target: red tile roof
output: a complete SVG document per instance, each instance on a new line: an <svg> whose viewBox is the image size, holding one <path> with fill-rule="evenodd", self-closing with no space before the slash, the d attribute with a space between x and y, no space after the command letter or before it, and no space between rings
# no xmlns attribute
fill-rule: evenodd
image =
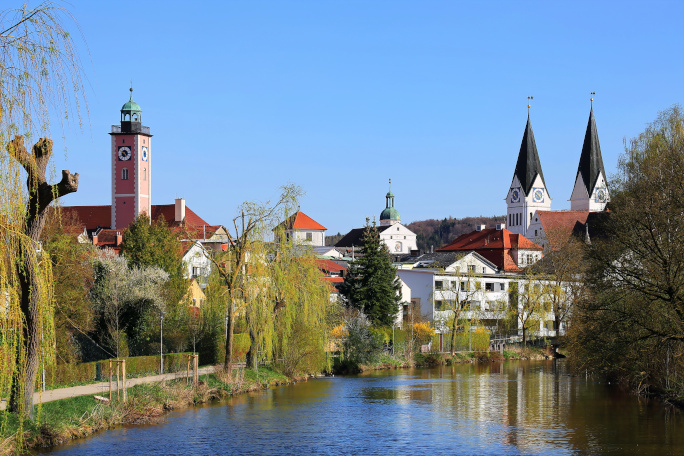
<svg viewBox="0 0 684 456"><path fill-rule="evenodd" d="M344 278L342 277L323 277L323 281L324 280L331 283L342 283L344 282Z"/></svg>
<svg viewBox="0 0 684 456"><path fill-rule="evenodd" d="M98 227L107 228L111 227L111 206L107 205L108 206L70 206L62 207L62 211L65 213L64 220L70 220L72 216L78 219L82 226L84 226L88 229L94 229Z"/></svg>
<svg viewBox="0 0 684 456"><path fill-rule="evenodd" d="M163 216L168 226L173 227L180 226L180 222L175 222L175 204L170 204L166 205L152 205L152 211L151 218L156 221L159 217ZM196 214L187 205L185 208L185 226L193 228L200 227L205 225L209 226L209 224Z"/></svg>
<svg viewBox="0 0 684 456"><path fill-rule="evenodd" d="M590 213L586 211L537 211L537 216L541 224L546 238L551 245L552 249L556 249L570 238L577 224L584 225Z"/></svg>
<svg viewBox="0 0 684 456"><path fill-rule="evenodd" d="M317 222L307 215L300 211L299 211L291 216L280 225L285 229L315 230L326 230L328 229Z"/></svg>
<svg viewBox="0 0 684 456"><path fill-rule="evenodd" d="M543 248L521 235L513 233L506 229L500 230L491 228L463 234L450 243L435 250L438 252L461 251L474 251L493 263L499 268L505 271L519 271L520 269L515 263L511 253L511 249L533 250L541 251Z"/></svg>
<svg viewBox="0 0 684 456"><path fill-rule="evenodd" d="M327 259L315 259L319 269L326 272L331 273L338 273L346 271L347 269L335 262L331 260Z"/></svg>
<svg viewBox="0 0 684 456"><path fill-rule="evenodd" d="M463 234L450 243L435 250L438 251L451 251L474 250L478 251L483 250L519 249L536 250L543 250L542 247L534 243L521 235L513 233L506 229L498 230L491 228Z"/></svg>
<svg viewBox="0 0 684 456"><path fill-rule="evenodd" d="M105 228L111 227L111 205L104 206L66 206L62 208L63 211L73 213L87 229L92 230L98 227ZM169 204L167 205L152 205L151 211L152 211L151 217L154 221L163 216L168 226L173 227L181 226L175 219L175 204ZM205 224L208 228L211 226L188 207L186 205L185 212L185 226L189 228L201 229Z"/></svg>

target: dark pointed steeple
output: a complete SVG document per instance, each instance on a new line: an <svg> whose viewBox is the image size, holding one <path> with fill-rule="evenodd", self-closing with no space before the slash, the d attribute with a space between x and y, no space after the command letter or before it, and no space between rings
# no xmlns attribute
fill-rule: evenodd
<svg viewBox="0 0 684 456"><path fill-rule="evenodd" d="M522 188L526 196L530 193L532 186L537 175L541 177L542 182L546 188L539 157L533 132L531 125L530 117L528 111L528 118L518 157L514 175L517 176Z"/></svg>
<svg viewBox="0 0 684 456"><path fill-rule="evenodd" d="M592 106L590 113L589 119L582 149L577 175L581 175L588 195L592 195L597 182L601 173L606 178L600 147L594 115Z"/></svg>

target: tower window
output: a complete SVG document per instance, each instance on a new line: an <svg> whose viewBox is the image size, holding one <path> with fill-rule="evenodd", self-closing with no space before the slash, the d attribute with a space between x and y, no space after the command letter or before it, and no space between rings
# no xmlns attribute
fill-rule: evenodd
<svg viewBox="0 0 684 456"><path fill-rule="evenodd" d="M122 171L122 180L128 180L129 176L129 173L127 168L123 168Z"/></svg>
<svg viewBox="0 0 684 456"><path fill-rule="evenodd" d="M147 172L146 168L143 168L143 180L146 181L147 179Z"/></svg>
<svg viewBox="0 0 684 456"><path fill-rule="evenodd" d="M532 222L533 214L534 213L530 212L530 224Z"/></svg>

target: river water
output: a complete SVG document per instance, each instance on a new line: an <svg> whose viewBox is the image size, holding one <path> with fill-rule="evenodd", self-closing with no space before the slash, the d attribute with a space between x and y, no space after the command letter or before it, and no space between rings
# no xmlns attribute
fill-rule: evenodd
<svg viewBox="0 0 684 456"><path fill-rule="evenodd" d="M49 454L70 455L124 455L137 454L173 455L372 454L400 454L407 455L440 454L510 455L627 454L652 455L684 454L684 416L658 401L641 399L590 379L568 376L564 360L531 362L508 362L501 364L468 364L435 368L375 372L358 376L320 379L239 396L214 405L170 413L161 425L121 427L53 449Z"/></svg>

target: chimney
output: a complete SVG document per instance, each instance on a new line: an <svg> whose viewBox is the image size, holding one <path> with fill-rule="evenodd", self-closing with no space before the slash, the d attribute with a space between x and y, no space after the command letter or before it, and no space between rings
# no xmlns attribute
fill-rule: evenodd
<svg viewBox="0 0 684 456"><path fill-rule="evenodd" d="M476 225L476 231L479 231L477 232L484 230L486 227L486 225Z"/></svg>
<svg viewBox="0 0 684 456"><path fill-rule="evenodd" d="M506 228L506 224L504 223L500 223L496 225L496 230L498 230L500 231L505 229Z"/></svg>
<svg viewBox="0 0 684 456"><path fill-rule="evenodd" d="M184 198L176 198L175 201L175 222L181 223L184 222L185 218L185 202Z"/></svg>
<svg viewBox="0 0 684 456"><path fill-rule="evenodd" d="M116 246L120 246L122 243L122 237L121 232L117 231L116 234Z"/></svg>

